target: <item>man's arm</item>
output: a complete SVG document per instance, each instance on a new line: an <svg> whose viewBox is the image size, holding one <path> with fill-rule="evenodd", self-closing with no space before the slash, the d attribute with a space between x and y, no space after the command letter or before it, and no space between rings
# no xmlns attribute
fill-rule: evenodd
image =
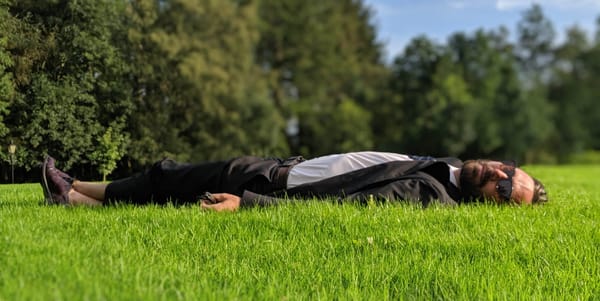
<svg viewBox="0 0 600 301"><path fill-rule="evenodd" d="M371 186L367 186L353 193L341 196L342 201L365 203L371 199L395 201L412 201L418 203L426 207L433 202L437 202L447 205L457 205L457 200L453 200L447 193L444 187L432 176L422 172L417 173L390 181L386 183L378 183ZM241 207L268 206L289 202L295 199L272 197L263 195L244 190L242 197L229 194L213 194L217 203L213 204L202 202L202 207L208 209L219 211L234 211Z"/></svg>
<svg viewBox="0 0 600 301"><path fill-rule="evenodd" d="M201 200L201 208L216 211L235 211L242 207L265 206L269 206L284 202L289 199L285 199L267 196L248 191L244 191L242 197L227 193L217 193L211 194L213 200Z"/></svg>
<svg viewBox="0 0 600 301"><path fill-rule="evenodd" d="M424 172L418 171L413 174L401 177L382 186L368 187L348 196L350 198L357 200L368 200L372 198L389 200L394 201L406 201L416 203L426 207L433 203L453 206L458 204L458 200L453 199L448 193L443 185L436 179L432 176Z"/></svg>

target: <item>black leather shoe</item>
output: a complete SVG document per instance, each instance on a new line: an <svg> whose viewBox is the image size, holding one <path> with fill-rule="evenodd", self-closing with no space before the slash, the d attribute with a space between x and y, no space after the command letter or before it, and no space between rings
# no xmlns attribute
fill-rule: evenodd
<svg viewBox="0 0 600 301"><path fill-rule="evenodd" d="M46 177L46 172L48 160L46 159L45 159L42 164L41 169L41 174L40 183L42 187L44 195L44 198L47 204L51 204L52 203L51 192L49 188L48 181Z"/></svg>
<svg viewBox="0 0 600 301"><path fill-rule="evenodd" d="M68 194L72 186L72 177L65 173L57 169L54 165L54 159L48 156L44 161L42 168L42 185L44 192L45 199L48 204L54 204L69 205Z"/></svg>
<svg viewBox="0 0 600 301"><path fill-rule="evenodd" d="M47 168L52 170L52 169L56 170L56 171L59 175L61 177L67 182L70 184L72 184L74 180L74 178L58 169L55 166L55 160L53 157L49 156L47 156L45 162L47 162Z"/></svg>

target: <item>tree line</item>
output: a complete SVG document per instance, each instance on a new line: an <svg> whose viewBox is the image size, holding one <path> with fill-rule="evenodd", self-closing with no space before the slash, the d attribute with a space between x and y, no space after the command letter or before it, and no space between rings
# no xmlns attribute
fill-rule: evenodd
<svg viewBox="0 0 600 301"><path fill-rule="evenodd" d="M454 33L443 44L424 36L415 37L391 62L384 62L384 44L377 39L374 12L360 0L323 1L319 0L131 0L127 1L65 0L0 0L0 153L4 181L11 162L20 170L30 169L46 152L56 157L64 167L92 177L108 174L115 169L128 174L166 156L183 162L222 159L240 155L281 156L300 154L309 157L330 153L370 149L438 156L509 158L522 162L567 162L574 153L600 149L600 110L594 100L599 97L600 63L600 32L592 38L577 26L568 29L565 40L558 44L554 27L538 4L523 12L513 37L507 28ZM17 146L13 156L6 147L11 144Z"/></svg>

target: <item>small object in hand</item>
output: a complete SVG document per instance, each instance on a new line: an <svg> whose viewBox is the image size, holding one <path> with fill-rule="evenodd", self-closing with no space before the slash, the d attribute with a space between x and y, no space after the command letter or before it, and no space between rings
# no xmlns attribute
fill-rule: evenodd
<svg viewBox="0 0 600 301"><path fill-rule="evenodd" d="M216 204L217 202L213 195L209 192L204 192L199 198L200 201L205 201L209 204Z"/></svg>

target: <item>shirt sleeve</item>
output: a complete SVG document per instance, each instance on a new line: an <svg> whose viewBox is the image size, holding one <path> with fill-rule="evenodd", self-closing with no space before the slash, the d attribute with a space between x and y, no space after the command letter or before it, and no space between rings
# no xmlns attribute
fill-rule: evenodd
<svg viewBox="0 0 600 301"><path fill-rule="evenodd" d="M446 191L444 187L431 176L422 172L417 172L415 174L398 179L382 185L376 185L362 189L351 194L342 194L329 197L340 203L348 202L361 203L366 203L371 200L384 201L402 201L415 203L427 207L434 203L453 206L457 205L457 201L451 198ZM298 201L298 198L278 197L267 196L245 190L242 195L240 207L249 207L258 206L262 207ZM317 198L326 196L316 196Z"/></svg>
<svg viewBox="0 0 600 301"><path fill-rule="evenodd" d="M370 200L403 201L422 205L424 208L435 203L452 206L457 205L457 202L449 196L443 186L427 179L429 176L419 172L418 174L412 177L401 180L394 181L385 185L362 190L347 196L346 198L352 200L362 202L367 202Z"/></svg>
<svg viewBox="0 0 600 301"><path fill-rule="evenodd" d="M259 194L246 190L242 194L240 205L240 207L250 207L259 206L261 207L274 205L290 201L290 199L285 198L280 198L269 196Z"/></svg>

